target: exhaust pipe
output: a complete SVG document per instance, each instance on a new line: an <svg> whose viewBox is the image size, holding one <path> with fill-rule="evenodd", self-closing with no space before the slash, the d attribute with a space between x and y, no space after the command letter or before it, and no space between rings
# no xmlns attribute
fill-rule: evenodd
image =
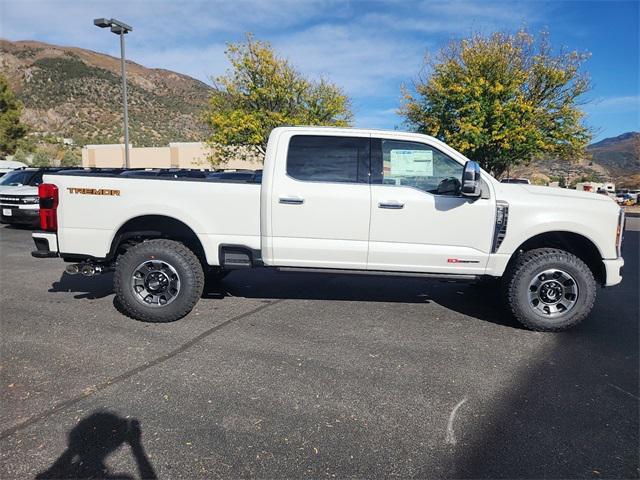
<svg viewBox="0 0 640 480"><path fill-rule="evenodd" d="M74 275L80 273L80 266L77 264L71 264L73 265L68 265L65 270L67 274Z"/></svg>
<svg viewBox="0 0 640 480"><path fill-rule="evenodd" d="M81 263L79 264L72 264L67 266L65 270L67 274L74 275L79 273L86 276L92 276L101 274L109 270L109 268L102 265L98 265L89 263Z"/></svg>
<svg viewBox="0 0 640 480"><path fill-rule="evenodd" d="M96 274L96 270L93 265L88 264L84 264L80 270L83 275L88 276L92 276Z"/></svg>

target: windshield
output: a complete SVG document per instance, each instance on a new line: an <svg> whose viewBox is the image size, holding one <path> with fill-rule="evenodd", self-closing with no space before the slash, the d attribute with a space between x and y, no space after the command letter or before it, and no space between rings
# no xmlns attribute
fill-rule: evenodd
<svg viewBox="0 0 640 480"><path fill-rule="evenodd" d="M0 186L18 186L27 184L33 175L33 171L20 170L8 173L0 179Z"/></svg>

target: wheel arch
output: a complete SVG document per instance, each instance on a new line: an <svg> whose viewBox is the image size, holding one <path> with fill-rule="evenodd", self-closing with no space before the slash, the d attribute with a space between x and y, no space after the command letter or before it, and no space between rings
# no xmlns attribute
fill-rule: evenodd
<svg viewBox="0 0 640 480"><path fill-rule="evenodd" d="M583 235L578 233L558 230L554 230L536 234L521 243L515 250L509 261L507 268L512 264L521 253L538 248L550 247L564 250L574 255L582 260L589 268L592 272L597 282L604 285L606 281L606 269L602 259L602 255L595 242Z"/></svg>
<svg viewBox="0 0 640 480"><path fill-rule="evenodd" d="M132 245L139 243L145 240L162 238L179 241L193 251L203 265L206 265L206 255L202 244L198 236L192 228L184 222L173 217L164 215L149 214L131 218L122 224L112 239L108 256L109 259L114 259Z"/></svg>

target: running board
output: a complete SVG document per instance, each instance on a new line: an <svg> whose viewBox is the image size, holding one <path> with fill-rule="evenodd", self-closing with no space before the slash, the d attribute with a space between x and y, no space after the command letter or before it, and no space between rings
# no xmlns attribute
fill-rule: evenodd
<svg viewBox="0 0 640 480"><path fill-rule="evenodd" d="M319 268L295 267L275 267L278 271L289 272L326 273L341 274L363 275L380 276L420 277L425 278L434 278L446 280L475 281L480 279L482 275L458 274L436 273L406 272L390 271L364 270L339 269Z"/></svg>

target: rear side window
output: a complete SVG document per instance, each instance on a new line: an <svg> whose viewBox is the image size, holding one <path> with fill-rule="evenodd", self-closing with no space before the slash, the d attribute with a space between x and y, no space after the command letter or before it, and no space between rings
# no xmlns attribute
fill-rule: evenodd
<svg viewBox="0 0 640 480"><path fill-rule="evenodd" d="M349 183L368 183L370 142L369 138L321 136L296 135L290 139L287 160L287 174L293 178L304 181Z"/></svg>

